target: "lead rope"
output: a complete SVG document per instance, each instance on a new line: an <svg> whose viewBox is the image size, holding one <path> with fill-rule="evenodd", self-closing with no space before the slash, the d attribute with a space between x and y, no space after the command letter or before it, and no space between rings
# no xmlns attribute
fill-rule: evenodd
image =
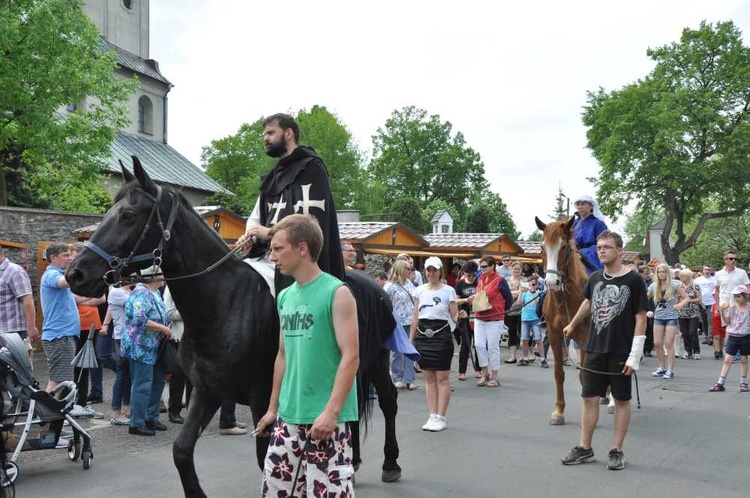
<svg viewBox="0 0 750 498"><path fill-rule="evenodd" d="M618 373L608 372L604 372L598 371L584 367L580 365L577 365L577 369L589 372L594 374L612 376L624 375L622 372ZM633 375L635 380L636 390L637 403L637 407L640 411L641 407L641 404L639 390L639 386L637 374L634 370Z"/></svg>
<svg viewBox="0 0 750 498"><path fill-rule="evenodd" d="M288 498L294 498L299 475L304 459L306 455L312 448L312 441L308 432L307 438L298 462L297 468L293 482L291 490L291 494Z"/></svg>

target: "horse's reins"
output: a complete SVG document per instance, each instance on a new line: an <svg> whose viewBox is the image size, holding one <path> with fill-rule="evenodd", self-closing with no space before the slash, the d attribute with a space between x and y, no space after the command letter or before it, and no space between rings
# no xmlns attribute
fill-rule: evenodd
<svg viewBox="0 0 750 498"><path fill-rule="evenodd" d="M162 188L156 185L157 195L153 196L141 188L135 189L140 191L153 202L152 209L135 245L128 256L124 259L109 254L103 249L89 240L84 242L84 247L91 250L106 261L111 268L103 276L104 284L118 286L127 285L140 282L165 282L195 278L207 274L222 264L234 255L242 251L244 245L239 245L207 268L197 273L169 278L122 277L122 269L130 264L145 261L153 261L153 267L157 268L161 266L164 247L171 239L171 232L177 213L177 201L173 193L169 192L172 203L166 226L163 222L160 211L158 209L162 199ZM138 255L136 254L141 244L148 234L154 216L156 216L161 235L158 246L151 252Z"/></svg>

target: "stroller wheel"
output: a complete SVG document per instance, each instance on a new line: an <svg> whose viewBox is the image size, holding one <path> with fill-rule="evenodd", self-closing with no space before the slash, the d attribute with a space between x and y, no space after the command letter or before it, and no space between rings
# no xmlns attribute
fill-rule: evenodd
<svg viewBox="0 0 750 498"><path fill-rule="evenodd" d="M67 448L69 459L74 462L78 460L81 455L81 442L76 443L72 438L68 442L68 448Z"/></svg>
<svg viewBox="0 0 750 498"><path fill-rule="evenodd" d="M83 451L82 456L83 469L86 470L90 469L91 463L92 458L93 460L93 455L90 449L88 449Z"/></svg>
<svg viewBox="0 0 750 498"><path fill-rule="evenodd" d="M20 473L20 471L16 463L9 461L5 461L2 466L2 473L0 473L0 486L4 487L8 487L12 485L17 479Z"/></svg>

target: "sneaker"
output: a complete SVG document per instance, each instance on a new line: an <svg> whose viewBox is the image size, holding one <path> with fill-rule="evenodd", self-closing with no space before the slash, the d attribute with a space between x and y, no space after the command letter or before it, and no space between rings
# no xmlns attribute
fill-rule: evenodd
<svg viewBox="0 0 750 498"><path fill-rule="evenodd" d="M394 387L399 390L401 390L405 388L405 383L399 381L394 383Z"/></svg>
<svg viewBox="0 0 750 498"><path fill-rule="evenodd" d="M561 461L563 465L575 465L594 461L594 453L592 448L586 449L579 446L574 446L568 455L564 458Z"/></svg>
<svg viewBox="0 0 750 498"><path fill-rule="evenodd" d="M549 368L549 366L546 358L543 358L541 361L541 367L544 368Z"/></svg>
<svg viewBox="0 0 750 498"><path fill-rule="evenodd" d="M666 379L672 379L674 378L674 374L673 371L669 370L668 370L663 374L663 378Z"/></svg>
<svg viewBox="0 0 750 498"><path fill-rule="evenodd" d="M700 354L695 354L693 358L695 360L699 360L701 359Z"/></svg>
<svg viewBox="0 0 750 498"><path fill-rule="evenodd" d="M608 459L607 470L622 470L625 466L624 454L622 451L612 448L608 454Z"/></svg>
<svg viewBox="0 0 750 498"><path fill-rule="evenodd" d="M91 416L95 419L102 419L104 418L104 414L95 410L91 406L87 405L84 409L91 414Z"/></svg>
<svg viewBox="0 0 750 498"><path fill-rule="evenodd" d="M422 426L422 430L427 431L432 431L434 426L435 421L438 415L434 414L430 414L430 415L426 423Z"/></svg>
<svg viewBox="0 0 750 498"><path fill-rule="evenodd" d="M536 359L536 357L535 356L531 356L528 360L529 363L534 363Z"/></svg>
<svg viewBox="0 0 750 498"><path fill-rule="evenodd" d="M433 423L429 431L434 432L439 432L445 430L447 427L447 420L445 416L438 415L433 419Z"/></svg>
<svg viewBox="0 0 750 498"><path fill-rule="evenodd" d="M659 377L663 376L666 372L666 369L660 367L652 373L653 378L654 377Z"/></svg>
<svg viewBox="0 0 750 498"><path fill-rule="evenodd" d="M718 351L715 351L714 354L714 358L717 360L721 360L723 357L722 353Z"/></svg>
<svg viewBox="0 0 750 498"><path fill-rule="evenodd" d="M716 383L707 391L712 392L722 392L726 390L724 385L719 383Z"/></svg>
<svg viewBox="0 0 750 498"><path fill-rule="evenodd" d="M220 430L220 434L223 435L242 435L247 434L247 429L238 427L239 426L234 426L236 427L226 428L221 428Z"/></svg>
<svg viewBox="0 0 750 498"><path fill-rule="evenodd" d="M166 431L168 428L162 423L158 420L148 420L150 421L145 421L145 427L157 431Z"/></svg>
<svg viewBox="0 0 750 498"><path fill-rule="evenodd" d="M92 411L86 409L86 408L76 404L73 408L69 413L70 416L74 418L93 418L93 414Z"/></svg>
<svg viewBox="0 0 750 498"><path fill-rule="evenodd" d="M522 360L518 360L517 366L528 366L529 364L529 360L527 359L520 359Z"/></svg>
<svg viewBox="0 0 750 498"><path fill-rule="evenodd" d="M89 396L87 399L87 404L99 404L103 403L103 398L100 396Z"/></svg>

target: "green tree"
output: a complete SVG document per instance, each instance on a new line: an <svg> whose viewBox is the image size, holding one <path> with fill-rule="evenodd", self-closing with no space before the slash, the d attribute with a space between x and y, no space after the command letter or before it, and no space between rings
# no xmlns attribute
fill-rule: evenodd
<svg viewBox="0 0 750 498"><path fill-rule="evenodd" d="M535 230L529 234L525 239L525 241L530 241L537 242L542 240L543 236L542 231L541 233L539 230Z"/></svg>
<svg viewBox="0 0 750 498"><path fill-rule="evenodd" d="M471 205L476 206L482 206L488 214L489 220L489 231L493 233L502 233L513 239L520 238L520 233L517 229L516 225L509 212L505 203L499 195L488 190L484 190L483 193L476 197Z"/></svg>
<svg viewBox="0 0 750 498"><path fill-rule="evenodd" d="M363 183L362 153L359 149L351 133L342 121L323 106L314 105L309 111L302 109L296 119L300 127L300 143L313 147L324 161L331 180L333 195L337 209L353 208L355 205L356 193L362 189Z"/></svg>
<svg viewBox="0 0 750 498"><path fill-rule="evenodd" d="M0 21L0 148L0 206L6 204L100 212L105 207L99 180L115 132L128 124L126 103L136 86L137 81L118 78L115 74L117 64L113 54L104 50L96 27L82 10L83 0L14 0L4 4ZM66 106L86 102L68 117L62 118L59 110Z"/></svg>
<svg viewBox="0 0 750 498"><path fill-rule="evenodd" d="M468 209L467 199L471 199L473 190L483 190L487 185L484 168L480 155L467 145L461 132L454 132L451 122L442 121L438 115L428 116L427 111L412 106L393 111L383 127L379 128L373 139L374 156L368 167L368 172L372 180L386 186L386 202L402 197L411 197L420 202L426 215L435 214L426 209L429 201L442 200L452 207L462 221Z"/></svg>
<svg viewBox="0 0 750 498"><path fill-rule="evenodd" d="M466 219L466 224L465 231L471 233L487 233L491 232L490 225L490 219L487 208L482 205L478 205L471 208L467 214Z"/></svg>
<svg viewBox="0 0 750 498"><path fill-rule="evenodd" d="M750 49L743 45L741 32L731 21L711 24L704 21L697 30L684 28L680 42L647 51L656 66L646 77L619 90L590 92L583 114L583 122L587 129L587 144L600 164L600 174L594 179L603 210L615 218L632 199L638 200L638 209L664 209L666 224L660 240L668 264L677 263L681 254L694 245L708 220L735 216L750 207L750 170L747 166L750 148ZM692 231L687 231L687 225L695 217L697 221ZM718 209L709 211L706 207L713 202Z"/></svg>
<svg viewBox="0 0 750 498"><path fill-rule="evenodd" d="M208 175L237 196L233 204L235 208L245 207L234 212L243 215L249 215L253 208L259 193L260 178L273 167L275 160L266 155L263 134L264 129L261 118L250 124L242 124L236 134L212 141L209 146L203 147L201 159Z"/></svg>
<svg viewBox="0 0 750 498"><path fill-rule="evenodd" d="M217 192L201 201L204 206L218 206L243 216L250 216L248 205L241 200L238 196L229 194L225 192Z"/></svg>
<svg viewBox="0 0 750 498"><path fill-rule="evenodd" d="M649 229L665 217L663 209L647 209L637 209L628 216L624 227L625 237L628 241L624 249L631 251L646 252L650 249L645 246L646 237Z"/></svg>
<svg viewBox="0 0 750 498"><path fill-rule="evenodd" d="M391 203L388 210L392 215L392 219L403 224L418 234L424 234L427 223L423 217L421 208L417 202L413 199L404 197L397 199Z"/></svg>
<svg viewBox="0 0 750 498"><path fill-rule="evenodd" d="M707 264L711 265L715 268L721 268L723 264L723 256L725 251L730 250L736 251L739 259L738 266L745 267L750 255L750 215L744 214L737 217L732 217L720 220L711 220L707 222L697 243L683 254L682 261L690 267L696 267Z"/></svg>
<svg viewBox="0 0 750 498"><path fill-rule="evenodd" d="M570 217L568 204L569 200L562 190L561 186L558 187L558 192L555 198L555 205L552 217L555 220L562 220Z"/></svg>

